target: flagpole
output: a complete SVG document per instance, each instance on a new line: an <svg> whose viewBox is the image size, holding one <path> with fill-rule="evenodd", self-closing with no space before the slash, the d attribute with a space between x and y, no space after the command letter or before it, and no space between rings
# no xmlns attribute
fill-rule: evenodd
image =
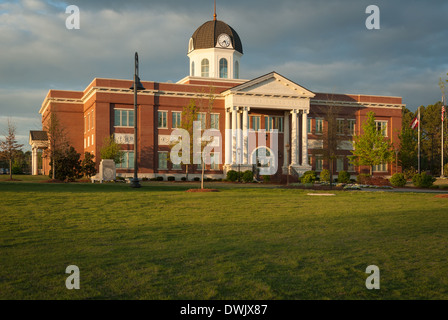
<svg viewBox="0 0 448 320"><path fill-rule="evenodd" d="M444 94L442 97L442 114L441 121L442 119L441 128L442 128L441 139L441 178L445 177L444 176L444 121L445 103Z"/></svg>
<svg viewBox="0 0 448 320"><path fill-rule="evenodd" d="M420 107L418 107L418 172L420 175L421 171L421 135L421 122Z"/></svg>

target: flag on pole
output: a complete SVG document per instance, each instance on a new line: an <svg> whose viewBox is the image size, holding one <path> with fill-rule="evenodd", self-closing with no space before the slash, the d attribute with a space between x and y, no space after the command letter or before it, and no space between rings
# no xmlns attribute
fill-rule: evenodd
<svg viewBox="0 0 448 320"><path fill-rule="evenodd" d="M441 119L443 123L444 122L445 106L444 96L442 96L442 115Z"/></svg>
<svg viewBox="0 0 448 320"><path fill-rule="evenodd" d="M410 127L415 130L418 126L419 122L418 117L415 117L415 118L412 122Z"/></svg>

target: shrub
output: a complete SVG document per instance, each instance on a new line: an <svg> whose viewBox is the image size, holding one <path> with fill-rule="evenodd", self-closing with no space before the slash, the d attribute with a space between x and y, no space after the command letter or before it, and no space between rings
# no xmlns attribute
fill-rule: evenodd
<svg viewBox="0 0 448 320"><path fill-rule="evenodd" d="M436 180L434 177L425 173L420 173L422 174L418 174L414 175L413 179L412 179L414 186L421 188L427 188L431 187Z"/></svg>
<svg viewBox="0 0 448 320"><path fill-rule="evenodd" d="M188 179L186 177L182 177L181 180L182 181L186 181Z"/></svg>
<svg viewBox="0 0 448 320"><path fill-rule="evenodd" d="M323 170L322 171L320 175L320 181L327 182L331 181L330 180L330 174L329 170L325 169Z"/></svg>
<svg viewBox="0 0 448 320"><path fill-rule="evenodd" d="M400 173L396 173L391 177L390 182L394 187L403 187L405 186L407 181L404 175L405 174Z"/></svg>
<svg viewBox="0 0 448 320"><path fill-rule="evenodd" d="M338 183L349 183L350 181L350 174L348 172L344 171L340 171L338 177Z"/></svg>
<svg viewBox="0 0 448 320"><path fill-rule="evenodd" d="M249 170L247 171L246 171L242 174L242 178L243 182L249 183L253 181L253 172Z"/></svg>
<svg viewBox="0 0 448 320"><path fill-rule="evenodd" d="M268 183L272 180L271 179L269 175L264 175L263 177L262 175L263 183Z"/></svg>
<svg viewBox="0 0 448 320"><path fill-rule="evenodd" d="M414 167L410 167L412 168L406 169L404 170L403 173L405 179L408 180L412 180L415 175L416 173L417 175L417 171Z"/></svg>
<svg viewBox="0 0 448 320"><path fill-rule="evenodd" d="M199 177L195 177L193 180L193 181L198 182L201 180Z"/></svg>
<svg viewBox="0 0 448 320"><path fill-rule="evenodd" d="M161 176L160 176L156 178L156 181L164 181L164 178Z"/></svg>
<svg viewBox="0 0 448 320"><path fill-rule="evenodd" d="M21 174L23 174L22 168L19 166L13 166L12 169L12 174L16 175Z"/></svg>
<svg viewBox="0 0 448 320"><path fill-rule="evenodd" d="M314 184L317 178L316 176L316 172L314 171L307 171L309 172L305 172L301 179L301 183L308 184Z"/></svg>
<svg viewBox="0 0 448 320"><path fill-rule="evenodd" d="M175 181L175 177L173 176L169 176L167 179L167 180L173 182L171 181Z"/></svg>
<svg viewBox="0 0 448 320"><path fill-rule="evenodd" d="M370 178L370 175L368 174L360 174L357 176L357 180L356 180L358 184L367 184Z"/></svg>
<svg viewBox="0 0 448 320"><path fill-rule="evenodd" d="M227 180L233 182L237 181L238 179L238 172L233 170L231 170L227 172Z"/></svg>

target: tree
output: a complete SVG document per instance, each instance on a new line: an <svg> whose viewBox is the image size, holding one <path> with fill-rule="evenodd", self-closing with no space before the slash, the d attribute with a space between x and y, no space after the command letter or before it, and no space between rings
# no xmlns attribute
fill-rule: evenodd
<svg viewBox="0 0 448 320"><path fill-rule="evenodd" d="M100 151L100 155L102 159L110 159L114 160L115 164L120 164L123 160L124 153L121 150L121 149L120 145L116 143L113 135L109 136L104 139L103 145Z"/></svg>
<svg viewBox="0 0 448 320"><path fill-rule="evenodd" d="M18 144L16 138L16 127L9 118L7 124L8 128L8 132L5 136L5 140L0 141L0 150L2 150L3 157L9 162L9 168L10 180L12 180L12 165L16 154L23 146L22 144Z"/></svg>
<svg viewBox="0 0 448 320"><path fill-rule="evenodd" d="M51 170L52 175L50 176L53 180L56 179L57 170L56 165L56 159L60 156L64 154L69 147L68 140L65 131L55 113L51 113L50 117L43 129L47 132L49 144L49 149L45 150L45 155L49 155L51 160L50 161L52 169Z"/></svg>
<svg viewBox="0 0 448 320"><path fill-rule="evenodd" d="M323 149L318 151L329 164L330 182L331 187L333 183L334 167L334 162L337 158L338 152L340 150L342 142L347 139L344 137L347 133L347 127L345 126L339 129L337 119L339 115L338 113L338 109L335 105L331 105L326 107L324 111L324 117L325 123L322 134L323 145ZM330 97L328 100L332 100Z"/></svg>
<svg viewBox="0 0 448 320"><path fill-rule="evenodd" d="M93 159L94 159L95 156L89 152L85 152L84 157L81 164L82 170L82 174L83 172L84 176L89 178L95 175L96 175L97 171L96 169L96 165Z"/></svg>
<svg viewBox="0 0 448 320"><path fill-rule="evenodd" d="M370 176L373 172L373 166L392 161L394 154L392 144L384 137L384 133L378 130L375 121L375 116L374 112L368 112L366 121L362 125L363 134L354 136L354 149L352 152L353 156L350 157L350 162L356 166L370 166Z"/></svg>
<svg viewBox="0 0 448 320"><path fill-rule="evenodd" d="M78 178L82 177L82 171L81 162L80 158L81 156L71 145L69 147L63 150L58 150L53 153L51 161L54 165L50 171L50 177L54 177L52 178L63 181L73 181Z"/></svg>

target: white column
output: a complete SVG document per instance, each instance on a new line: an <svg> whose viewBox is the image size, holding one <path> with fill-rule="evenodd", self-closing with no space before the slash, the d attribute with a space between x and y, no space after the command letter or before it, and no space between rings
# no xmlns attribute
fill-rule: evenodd
<svg viewBox="0 0 448 320"><path fill-rule="evenodd" d="M248 107L243 107L243 164L247 165L249 162L248 160L249 156L248 157L249 150L248 140L249 120L249 112L250 108Z"/></svg>
<svg viewBox="0 0 448 320"><path fill-rule="evenodd" d="M289 111L285 111L284 120L284 162L283 167L287 167L289 166L288 159L289 150L292 150L290 149L288 150L287 146L288 144L291 149L290 143L289 120L289 116L290 112Z"/></svg>
<svg viewBox="0 0 448 320"><path fill-rule="evenodd" d="M231 125L230 114L230 110L226 108L225 111L225 164L231 164L232 158L232 138Z"/></svg>
<svg viewBox="0 0 448 320"><path fill-rule="evenodd" d="M308 115L309 111L307 110L303 110L302 117L302 166L308 166L308 132L307 128L308 124Z"/></svg>
<svg viewBox="0 0 448 320"><path fill-rule="evenodd" d="M237 118L237 150L239 150L239 154L237 151L237 164L242 164L242 129L241 116L241 112L238 107Z"/></svg>
<svg viewBox="0 0 448 320"><path fill-rule="evenodd" d="M237 113L238 108L236 107L232 107L232 164L236 164L237 136L237 117L238 111Z"/></svg>
<svg viewBox="0 0 448 320"><path fill-rule="evenodd" d="M37 152L37 148L32 148L32 175L38 175L38 161Z"/></svg>
<svg viewBox="0 0 448 320"><path fill-rule="evenodd" d="M298 110L293 110L291 111L292 115L292 125L291 154L291 164L293 165L297 165L298 163L298 114Z"/></svg>

